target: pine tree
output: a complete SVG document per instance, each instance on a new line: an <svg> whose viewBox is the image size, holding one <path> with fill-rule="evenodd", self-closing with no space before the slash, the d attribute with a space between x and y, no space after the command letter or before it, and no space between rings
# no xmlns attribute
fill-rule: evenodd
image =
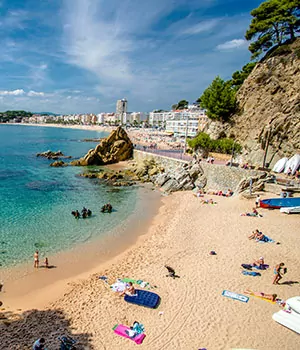
<svg viewBox="0 0 300 350"><path fill-rule="evenodd" d="M201 107L205 109L208 117L212 119L227 121L234 112L236 108L236 104L235 91L232 86L230 81L226 81L222 80L218 75L213 81L209 87L205 90L200 98L201 102Z"/></svg>

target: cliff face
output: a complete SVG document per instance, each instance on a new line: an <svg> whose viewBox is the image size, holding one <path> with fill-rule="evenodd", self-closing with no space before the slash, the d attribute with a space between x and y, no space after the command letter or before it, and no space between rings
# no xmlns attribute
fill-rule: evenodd
<svg viewBox="0 0 300 350"><path fill-rule="evenodd" d="M270 147L268 151L267 162L271 160L272 155L277 151L273 161L284 156L290 156L300 151L300 37L293 44L286 47L281 50L282 54L274 52L274 56L266 59L262 62L258 64L246 80L240 89L237 96L239 107L239 111L233 118L234 125L230 130L236 137L244 145L250 159L254 162L261 160L269 138Z"/></svg>
<svg viewBox="0 0 300 350"><path fill-rule="evenodd" d="M269 141L269 145L266 162L274 162L278 159L284 156L288 157L296 153L300 153L300 37L292 44L278 49L272 54L257 65L239 90L237 96L239 109L236 115L233 116L231 125L226 125L224 130L227 136L234 136L236 140L242 144L244 148L243 161L249 161L254 164L262 164L265 148ZM211 125L210 130L214 133L221 131L216 125Z"/></svg>

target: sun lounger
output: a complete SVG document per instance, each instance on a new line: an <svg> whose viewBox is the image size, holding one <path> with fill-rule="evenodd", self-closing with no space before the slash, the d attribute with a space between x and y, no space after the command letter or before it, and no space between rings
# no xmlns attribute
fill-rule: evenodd
<svg viewBox="0 0 300 350"><path fill-rule="evenodd" d="M134 304L151 308L156 308L158 305L160 301L160 297L156 294L155 293L143 290L135 290L136 294L136 295L133 296L125 295L124 299L126 302Z"/></svg>

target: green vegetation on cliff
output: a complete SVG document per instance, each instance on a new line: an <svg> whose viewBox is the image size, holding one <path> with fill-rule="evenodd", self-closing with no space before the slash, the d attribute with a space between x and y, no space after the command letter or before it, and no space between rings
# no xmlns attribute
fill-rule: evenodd
<svg viewBox="0 0 300 350"><path fill-rule="evenodd" d="M195 150L201 150L205 153L211 152L215 152L227 154L230 154L234 148L235 153L240 153L242 149L241 145L237 143L232 139L228 138L221 138L217 140L212 140L209 135L203 132L200 132L195 138L191 139L188 140L188 146Z"/></svg>
<svg viewBox="0 0 300 350"><path fill-rule="evenodd" d="M12 119L16 118L31 117L33 114L30 112L29 112L22 110L9 110L5 112L0 112L0 122L7 122Z"/></svg>
<svg viewBox="0 0 300 350"><path fill-rule="evenodd" d="M264 52L268 52L272 47L283 44L287 40L293 41L298 33L300 32L300 4L299 0L269 0L264 2L257 8L251 12L252 17L253 17L249 28L246 33L245 38L248 40L255 40L250 43L249 49L252 54L252 59L259 57Z"/></svg>
<svg viewBox="0 0 300 350"><path fill-rule="evenodd" d="M207 110L207 116L211 119L220 120L225 121L229 119L231 115L235 112L236 104L235 91L230 81L226 81L222 80L218 75L213 81L209 87L205 90L200 98L200 106Z"/></svg>

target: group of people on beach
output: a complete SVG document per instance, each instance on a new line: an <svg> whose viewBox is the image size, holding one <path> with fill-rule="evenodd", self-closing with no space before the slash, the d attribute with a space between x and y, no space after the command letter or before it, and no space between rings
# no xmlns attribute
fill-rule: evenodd
<svg viewBox="0 0 300 350"><path fill-rule="evenodd" d="M37 249L34 254L34 268L38 268L40 267L39 262L40 264L39 257L39 252ZM45 257L44 262L44 266L45 268L49 268L49 262L47 257Z"/></svg>
<svg viewBox="0 0 300 350"><path fill-rule="evenodd" d="M261 292L254 292L246 289L245 293L251 295L257 296L274 302L276 301L279 304L284 307L286 303L282 300L277 298L277 294L268 294ZM284 263L282 262L275 266L273 271L274 273L273 284L278 285L280 280L283 278L283 274L287 274L287 269ZM257 229L247 238L251 240L253 239L259 242L266 242L271 240L260 231ZM269 267L269 265L265 265L265 261L263 255L257 260L253 261L253 263L249 266L255 267L261 270L264 270ZM255 201L255 206L252 213L241 214L241 215L252 216L258 216L263 217L258 213L257 209L260 205L260 195L258 194ZM279 244L279 242L276 243Z"/></svg>
<svg viewBox="0 0 300 350"><path fill-rule="evenodd" d="M79 217L85 218L90 217L92 215L92 211L91 210L84 207L83 208L80 215L80 212L78 210L74 211L71 212L73 216L77 219L81 218Z"/></svg>

